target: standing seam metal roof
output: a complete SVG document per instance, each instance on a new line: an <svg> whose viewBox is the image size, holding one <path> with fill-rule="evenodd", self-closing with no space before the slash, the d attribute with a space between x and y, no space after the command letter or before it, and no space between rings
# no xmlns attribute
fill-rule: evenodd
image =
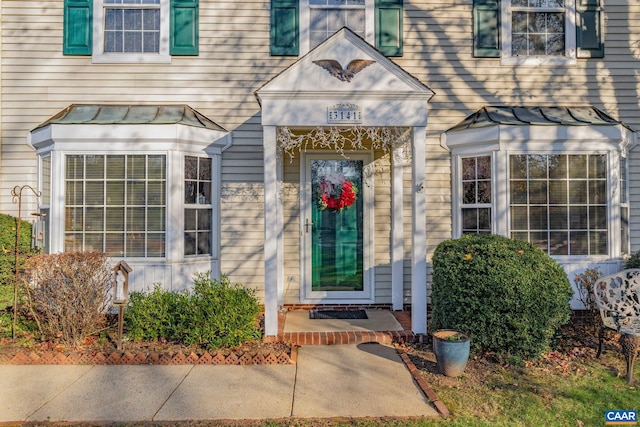
<svg viewBox="0 0 640 427"><path fill-rule="evenodd" d="M624 124L598 109L590 106L568 107L541 107L485 106L448 130L450 132L496 125L531 125L554 126L589 126L602 125L611 126Z"/></svg>
<svg viewBox="0 0 640 427"><path fill-rule="evenodd" d="M35 128L34 130L53 124L116 124L121 125L144 124L177 124L226 132L225 129L187 105L134 105L72 104Z"/></svg>

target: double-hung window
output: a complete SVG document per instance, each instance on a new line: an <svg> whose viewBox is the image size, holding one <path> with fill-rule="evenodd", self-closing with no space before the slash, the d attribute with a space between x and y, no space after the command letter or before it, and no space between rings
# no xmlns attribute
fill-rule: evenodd
<svg viewBox="0 0 640 427"><path fill-rule="evenodd" d="M64 28L63 51L64 55L92 55L92 62L168 62L173 55L198 55L198 0L64 0Z"/></svg>
<svg viewBox="0 0 640 427"><path fill-rule="evenodd" d="M103 31L97 30L98 45L103 48L104 53L125 53L160 54L162 50L167 51L167 43L160 43L162 33L166 34L166 30L161 32L161 16L167 13L161 14L161 0L104 0L102 12L105 18L99 22L105 22ZM100 35L104 41L100 44ZM166 1L164 7L166 9Z"/></svg>
<svg viewBox="0 0 640 427"><path fill-rule="evenodd" d="M388 56L402 56L403 46L403 0L271 0L271 36L270 49L271 55L281 55L294 56L303 55L345 26Z"/></svg>
<svg viewBox="0 0 640 427"><path fill-rule="evenodd" d="M308 14L309 48L312 49L337 31L343 27L347 27L363 38L367 38L365 22L367 21L366 16L367 11L365 5L365 0L308 0ZM373 19L369 19L370 24ZM371 12L374 10L370 7Z"/></svg>
<svg viewBox="0 0 640 427"><path fill-rule="evenodd" d="M212 158L186 156L184 164L185 168L184 217L184 254L188 256L193 255L211 255L212 233Z"/></svg>
<svg viewBox="0 0 640 427"><path fill-rule="evenodd" d="M545 64L571 61L575 59L575 28L572 24L575 20L574 0L508 0L503 3L504 28L503 49L503 63L513 62L527 64Z"/></svg>
<svg viewBox="0 0 640 427"><path fill-rule="evenodd" d="M500 57L503 65L559 65L575 63L576 58L595 58L604 56L604 44L601 0L474 0L473 16L474 46L473 52L475 57Z"/></svg>
<svg viewBox="0 0 640 427"><path fill-rule="evenodd" d="M462 195L461 199L462 233L476 233L489 234L492 232L491 225L491 202L492 198L491 161L491 156L479 156L477 157L463 157L461 160L461 175Z"/></svg>

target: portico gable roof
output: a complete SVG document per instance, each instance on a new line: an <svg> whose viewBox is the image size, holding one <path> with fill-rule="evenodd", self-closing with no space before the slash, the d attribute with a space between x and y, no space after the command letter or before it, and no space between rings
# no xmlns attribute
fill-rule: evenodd
<svg viewBox="0 0 640 427"><path fill-rule="evenodd" d="M343 28L320 45L276 76L255 92L262 107L262 125L319 126L327 124L327 109L336 104L355 104L362 110L362 126L425 126L427 119L427 103L434 93L426 86L347 28ZM359 63L364 67L355 67L358 61L367 61ZM355 68L354 75L348 73Z"/></svg>

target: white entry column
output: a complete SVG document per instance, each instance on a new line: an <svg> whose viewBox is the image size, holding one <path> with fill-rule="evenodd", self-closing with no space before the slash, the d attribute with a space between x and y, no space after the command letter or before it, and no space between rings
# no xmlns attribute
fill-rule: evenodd
<svg viewBox="0 0 640 427"><path fill-rule="evenodd" d="M276 337L278 333L278 323L279 291L283 284L282 275L282 201L279 189L280 181L278 162L278 154L276 136L276 126L263 126L264 170L264 264L265 271L264 275L265 281L264 285L265 325L265 337Z"/></svg>
<svg viewBox="0 0 640 427"><path fill-rule="evenodd" d="M414 127L412 138L412 252L411 264L412 278L411 282L412 320L412 331L417 334L426 334L427 330L427 274L426 251L426 222L425 171L426 127Z"/></svg>
<svg viewBox="0 0 640 427"><path fill-rule="evenodd" d="M404 268L404 238L403 215L403 185L404 163L404 145L394 144L392 151L392 196L391 203L392 207L391 218L391 246L391 270L392 292L392 309L398 311L403 309L404 277L403 278Z"/></svg>

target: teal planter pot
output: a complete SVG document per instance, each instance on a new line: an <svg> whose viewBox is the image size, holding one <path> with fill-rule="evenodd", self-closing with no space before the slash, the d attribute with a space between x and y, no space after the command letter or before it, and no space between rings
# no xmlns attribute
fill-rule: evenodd
<svg viewBox="0 0 640 427"><path fill-rule="evenodd" d="M462 332L454 330L438 330L433 333L433 348L436 358L438 369L441 374L451 377L457 377L462 375L466 366L470 353L470 340L469 336Z"/></svg>

